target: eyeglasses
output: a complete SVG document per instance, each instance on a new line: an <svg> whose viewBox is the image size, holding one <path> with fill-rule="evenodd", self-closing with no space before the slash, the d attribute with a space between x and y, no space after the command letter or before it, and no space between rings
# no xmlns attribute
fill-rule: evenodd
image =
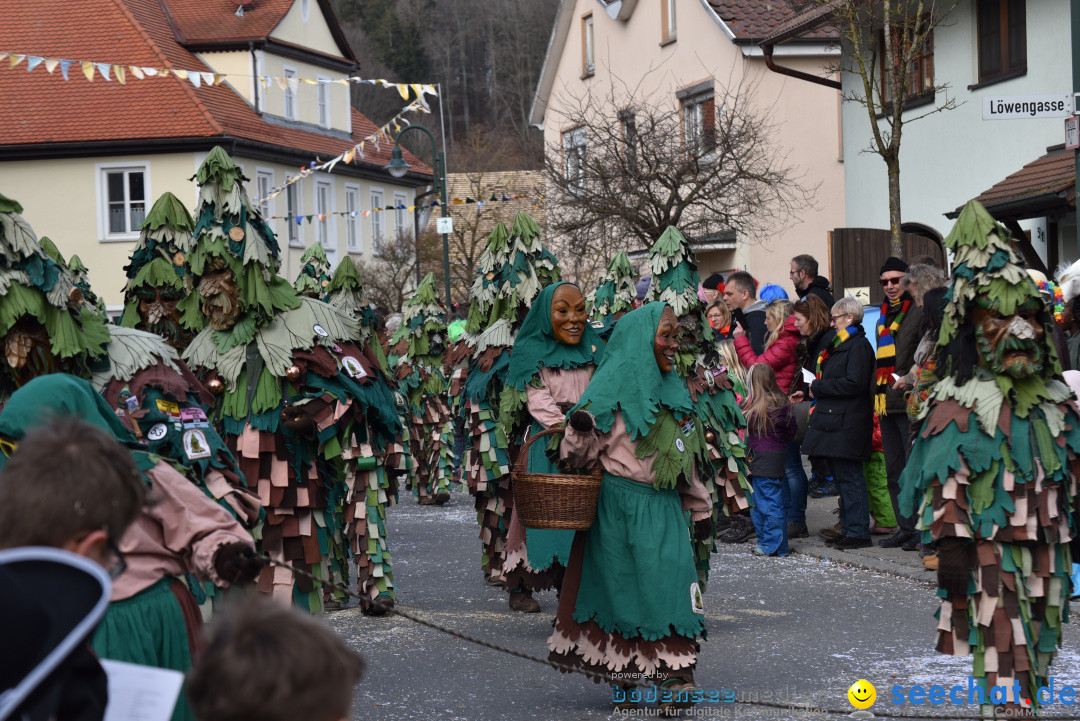
<svg viewBox="0 0 1080 721"><path fill-rule="evenodd" d="M832 315L831 318L833 323L837 322L839 320L844 318L849 317L850 314L841 314L839 315Z"/></svg>
<svg viewBox="0 0 1080 721"><path fill-rule="evenodd" d="M895 285L900 285L902 278L883 278L879 281L882 286Z"/></svg>
<svg viewBox="0 0 1080 721"><path fill-rule="evenodd" d="M104 567L110 578L114 580L120 576L126 569L126 559L113 539L109 536L105 542L105 547L108 553L106 557Z"/></svg>
<svg viewBox="0 0 1080 721"><path fill-rule="evenodd" d="M0 438L0 450L5 456L9 458L14 454L18 447L18 443L4 438Z"/></svg>

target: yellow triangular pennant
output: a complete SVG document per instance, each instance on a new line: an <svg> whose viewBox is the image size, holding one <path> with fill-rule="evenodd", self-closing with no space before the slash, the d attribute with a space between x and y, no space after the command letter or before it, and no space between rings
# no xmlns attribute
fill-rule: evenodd
<svg viewBox="0 0 1080 721"><path fill-rule="evenodd" d="M94 64L89 61L82 61L81 65L83 70L84 74L88 80L92 82L94 77Z"/></svg>

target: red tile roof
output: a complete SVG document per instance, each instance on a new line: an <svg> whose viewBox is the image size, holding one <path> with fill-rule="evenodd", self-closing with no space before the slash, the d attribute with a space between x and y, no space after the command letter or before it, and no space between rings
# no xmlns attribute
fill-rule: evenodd
<svg viewBox="0 0 1080 721"><path fill-rule="evenodd" d="M771 35L782 25L801 15L806 6L805 0L709 0L709 4L736 36L737 40L756 42ZM828 26L814 28L800 37L809 40L824 40L837 39L839 35L835 28ZM811 11L817 7L816 3L810 6Z"/></svg>
<svg viewBox="0 0 1080 721"><path fill-rule="evenodd" d="M1004 214L1010 217L1036 217L1050 207L1063 207L1075 204L1076 185L1074 152L1059 146L992 186L975 198L997 218L999 214L995 209L1008 210ZM960 206L948 217L956 217L964 206ZM1032 211L1034 215L1025 215L1026 210Z"/></svg>
<svg viewBox="0 0 1080 721"><path fill-rule="evenodd" d="M203 141L206 146L246 140L281 155L284 163L302 157L330 160L378 129L369 119L353 109L351 139L266 122L228 85L194 87L190 82L173 76L108 82L98 75L89 83L77 64L69 68L69 82L64 80L58 67L51 75L41 66L27 73L26 62L11 70L6 60L0 66L0 157L18 152L25 158L54 144L139 143L162 143L162 152L169 151L169 141ZM0 3L0 24L5 50L51 57L132 65L211 71L205 63L178 43L166 19L160 0L82 0L60 4L50 0L22 0L18 3ZM360 165L381 168L389 161L393 142L384 141L377 152L369 142ZM406 159L420 173L430 175L430 169L406 152ZM183 3L209 0L168 0L173 8Z"/></svg>

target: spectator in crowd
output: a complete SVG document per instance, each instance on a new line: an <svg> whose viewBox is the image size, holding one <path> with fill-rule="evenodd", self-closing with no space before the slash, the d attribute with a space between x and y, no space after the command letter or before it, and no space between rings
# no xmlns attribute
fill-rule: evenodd
<svg viewBox="0 0 1080 721"><path fill-rule="evenodd" d="M932 256L925 254L912 256L908 261L909 266L920 265L927 265L935 268L942 269L939 261Z"/></svg>
<svg viewBox="0 0 1080 721"><path fill-rule="evenodd" d="M770 303L775 300L790 300L786 291L778 285L772 283L768 283L759 289L759 298L767 303Z"/></svg>
<svg viewBox="0 0 1080 721"><path fill-rule="evenodd" d="M877 342L875 411L879 414L889 491L898 524L898 531L878 543L883 547L899 547L913 551L918 547L919 537L915 530L915 517L902 517L898 504L900 476L906 464L910 447L910 429L907 415L905 394L910 388L905 376L914 364L914 358L921 334L921 312L910 293L903 290L902 282L909 268L900 258L890 257L880 269L880 282L886 295L876 327Z"/></svg>
<svg viewBox="0 0 1080 721"><path fill-rule="evenodd" d="M873 350L861 325L863 313L862 305L852 297L844 297L832 307L831 319L836 335L825 352L820 377L811 383L806 397L816 400L802 448L806 455L827 457L840 492L840 518L842 534L828 544L841 549L863 548L872 545L870 539L868 490L863 472L863 462L870 458L874 405L873 385L875 360ZM793 403L805 400L802 391L792 395Z"/></svg>
<svg viewBox="0 0 1080 721"><path fill-rule="evenodd" d="M9 439L0 444L4 469L0 476L0 550L32 546L57 548L86 557L113 576L123 569L123 560L116 550L117 542L140 514L146 499L146 487L129 451L104 430L76 418L53 418L49 424L30 429L17 443ZM0 633L6 647L0 653L0 695L20 682L49 649L34 653L35 645L44 644L70 620L71 610L79 605L86 585L79 584L67 600L42 585L26 586L22 594L14 578L0 577L0 607L4 611ZM88 643L81 643L19 706L13 718L94 721L103 718L107 701L107 679ZM64 620L55 628L50 628L50 617L56 613Z"/></svg>
<svg viewBox="0 0 1080 721"><path fill-rule="evenodd" d="M830 324L829 310L817 295L807 295L793 307L793 318L801 338L796 349L797 370L793 390L805 393L809 385L802 377L803 369L820 379L819 360L836 334ZM812 496L838 495L834 487L831 492L823 487L830 484L835 487L827 462L823 457L811 457L812 478L808 482L802 464L802 455L799 446L793 443L794 454L789 451L786 476L789 484L790 508L788 518L788 538L800 538L809 536L805 518L808 490L825 489Z"/></svg>
<svg viewBox="0 0 1080 721"><path fill-rule="evenodd" d="M835 301L832 293L832 288L827 278L818 275L819 264L813 256L807 254L803 254L792 258L790 268L789 277L800 299L804 299L813 296L820 298L827 309L831 308Z"/></svg>
<svg viewBox="0 0 1080 721"><path fill-rule="evenodd" d="M801 337L792 314L793 304L787 300L775 300L766 305L765 322L767 334L763 351L759 355L754 352L744 330L737 325L732 332L740 362L747 368L759 363L765 363L774 370L779 386L785 394L790 391L796 372L796 364L795 351Z"/></svg>
<svg viewBox="0 0 1080 721"><path fill-rule="evenodd" d="M188 677L188 695L198 721L238 721L243 718L262 721L343 721L350 718L355 686L359 681L365 668L364 660L319 620L266 599L247 598L216 619L210 633L211 641Z"/></svg>
<svg viewBox="0 0 1080 721"><path fill-rule="evenodd" d="M710 304L723 298L725 285L723 277L720 273L713 273L704 280L701 284L705 298L706 303Z"/></svg>
<svg viewBox="0 0 1080 721"><path fill-rule="evenodd" d="M731 329L731 313L727 306L723 300L714 300L706 307L706 318L714 332L717 342L730 337Z"/></svg>
<svg viewBox="0 0 1080 721"><path fill-rule="evenodd" d="M749 394L742 405L747 422L747 444L750 451L750 463L754 500L751 516L757 536L757 543L753 550L756 555L784 557L788 555L787 517L790 504L788 481L784 478L787 449L794 437L796 426L787 397L778 384L774 370L767 364L759 363L751 367L748 374Z"/></svg>
<svg viewBox="0 0 1080 721"><path fill-rule="evenodd" d="M739 360L734 340L729 338L719 341L718 350L720 358L727 370L729 377L733 383L737 397L741 397L747 394L746 378L747 370Z"/></svg>
<svg viewBox="0 0 1080 721"><path fill-rule="evenodd" d="M747 271L737 271L730 274L725 285L724 299L732 313L734 322L746 326L742 329L749 339L751 347L755 355L761 354L764 350L766 332L765 317L766 302L757 299L757 282ZM745 321L745 325L740 321L740 317Z"/></svg>

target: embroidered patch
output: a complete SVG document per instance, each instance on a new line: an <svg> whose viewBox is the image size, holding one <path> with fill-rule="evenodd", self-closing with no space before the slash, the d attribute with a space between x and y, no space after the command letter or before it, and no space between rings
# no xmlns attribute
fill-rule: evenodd
<svg viewBox="0 0 1080 721"><path fill-rule="evenodd" d="M698 583L695 582L690 585L691 606L694 613L704 615L705 611L702 592Z"/></svg>
<svg viewBox="0 0 1080 721"><path fill-rule="evenodd" d="M362 365L354 356L344 356L341 360L341 364L346 373L353 378L356 379L362 378L368 376Z"/></svg>
<svg viewBox="0 0 1080 721"><path fill-rule="evenodd" d="M208 420L202 409L197 407L184 407L180 412L182 424L185 429L193 427L204 428L209 428Z"/></svg>
<svg viewBox="0 0 1080 721"><path fill-rule="evenodd" d="M185 431L183 435L183 444L185 455L192 460L204 458L209 458L211 455L210 447L204 432L200 429L194 428Z"/></svg>

